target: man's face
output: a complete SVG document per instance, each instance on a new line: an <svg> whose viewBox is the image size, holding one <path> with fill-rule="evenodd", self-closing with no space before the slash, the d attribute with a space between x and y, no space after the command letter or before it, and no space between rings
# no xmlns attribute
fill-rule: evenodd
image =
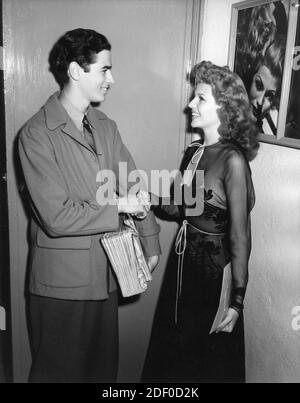
<svg viewBox="0 0 300 403"><path fill-rule="evenodd" d="M113 84L114 80L111 73L111 52L107 50L104 50L95 55L95 62L91 64L88 72L84 72L83 68L78 81L78 86L80 90L81 95L89 102L103 102L111 84Z"/></svg>

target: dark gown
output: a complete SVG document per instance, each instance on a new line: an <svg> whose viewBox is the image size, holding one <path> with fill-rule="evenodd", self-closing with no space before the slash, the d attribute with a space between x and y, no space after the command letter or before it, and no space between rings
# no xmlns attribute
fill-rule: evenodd
<svg viewBox="0 0 300 403"><path fill-rule="evenodd" d="M218 143L204 147L203 155L197 165L197 170L204 170L204 191L202 195L204 206L202 214L195 216L186 216L187 206L180 207L173 205L159 207L175 219L188 221L181 285L181 295L177 296L178 276L176 254L171 254L164 278L156 311L148 350L141 381L150 382L245 382L245 362L243 316L241 307L248 280L248 262L251 246L250 214L255 198L249 165L239 147L231 143ZM232 333L219 332L208 335L218 307L223 275L223 269L230 260L232 265L233 287L230 306L239 311L239 318ZM200 150L199 143L193 142L188 148L181 167L185 170L191 160ZM195 176L191 186L196 192Z"/></svg>

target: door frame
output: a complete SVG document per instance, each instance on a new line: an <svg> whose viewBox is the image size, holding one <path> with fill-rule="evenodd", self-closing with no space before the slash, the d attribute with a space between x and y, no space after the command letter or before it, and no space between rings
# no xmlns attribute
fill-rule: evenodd
<svg viewBox="0 0 300 403"><path fill-rule="evenodd" d="M186 110L188 104L193 90L189 80L192 67L198 62L201 56L200 49L203 32L202 28L203 26L205 0L190 0L187 5L186 27L185 36L186 39L183 60L187 61L187 65L185 66L186 76L186 81L183 80L182 95L182 110ZM184 137L180 136L181 142L180 149L184 149L191 143L193 135L190 130L187 124L187 118L182 114L180 129L180 133L184 133ZM178 163L178 167L181 162L181 157Z"/></svg>
<svg viewBox="0 0 300 403"><path fill-rule="evenodd" d="M12 351L11 314L10 276L9 255L9 239L8 206L7 183L7 164L6 145L4 89L3 49L3 23L2 0L0 0L0 83L1 87L0 92L0 149L2 154L0 160L0 236L1 267L0 276L0 382L12 382L13 378Z"/></svg>

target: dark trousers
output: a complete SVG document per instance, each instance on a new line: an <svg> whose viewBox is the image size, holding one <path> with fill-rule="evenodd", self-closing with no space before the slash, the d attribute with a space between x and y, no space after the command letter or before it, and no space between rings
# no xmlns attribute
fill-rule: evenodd
<svg viewBox="0 0 300 403"><path fill-rule="evenodd" d="M115 382L117 377L118 361L118 301L117 292L112 292L107 300L99 301L85 301L63 300L30 295L29 300L30 330L32 353L32 365L28 382Z"/></svg>

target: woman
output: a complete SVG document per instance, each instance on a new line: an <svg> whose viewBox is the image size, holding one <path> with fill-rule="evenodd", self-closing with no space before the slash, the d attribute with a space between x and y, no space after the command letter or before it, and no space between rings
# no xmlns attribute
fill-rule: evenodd
<svg viewBox="0 0 300 403"><path fill-rule="evenodd" d="M197 166L196 170L204 170L204 183L203 214L196 216L186 214L188 206L160 206L165 211L184 222L177 240L177 251L183 258L183 267L178 266L178 270L167 271L158 304L149 348L145 364L142 381L147 382L241 382L245 381L244 364L243 303L248 277L248 262L251 245L250 222L250 212L254 204L254 191L248 161L254 158L258 149L257 130L245 88L240 78L226 67L219 67L209 62L203 62L194 66L192 74L195 84L195 97L189 105L192 112L192 127L203 129L203 143L193 142L187 150L183 163L183 169ZM218 307L223 277L223 269L230 261L232 266L233 284L230 307L223 321L214 334L209 334ZM184 193L190 185L195 195L201 197L200 189L195 188L197 181L184 174L181 187Z"/></svg>
<svg viewBox="0 0 300 403"><path fill-rule="evenodd" d="M249 92L252 77L257 70L257 66L262 62L267 47L274 41L277 31L277 24L274 16L275 6L273 3L267 4L247 9L241 12L241 17L238 22L237 45L236 71L243 80L247 90Z"/></svg>
<svg viewBox="0 0 300 403"><path fill-rule="evenodd" d="M238 24L237 41L237 48L235 70L242 79L244 83L253 107L253 111L257 121L257 125L261 133L272 135L277 135L277 125L281 86L282 79L287 31L287 11L288 5L286 1L278 1L270 3L244 10L241 13Z"/></svg>
<svg viewBox="0 0 300 403"><path fill-rule="evenodd" d="M249 96L253 109L253 113L257 120L257 125L261 133L276 135L277 133L277 126L278 114L281 92L281 87L283 74L285 50L286 42L284 36L278 36L274 42L269 46L262 62L252 80Z"/></svg>

